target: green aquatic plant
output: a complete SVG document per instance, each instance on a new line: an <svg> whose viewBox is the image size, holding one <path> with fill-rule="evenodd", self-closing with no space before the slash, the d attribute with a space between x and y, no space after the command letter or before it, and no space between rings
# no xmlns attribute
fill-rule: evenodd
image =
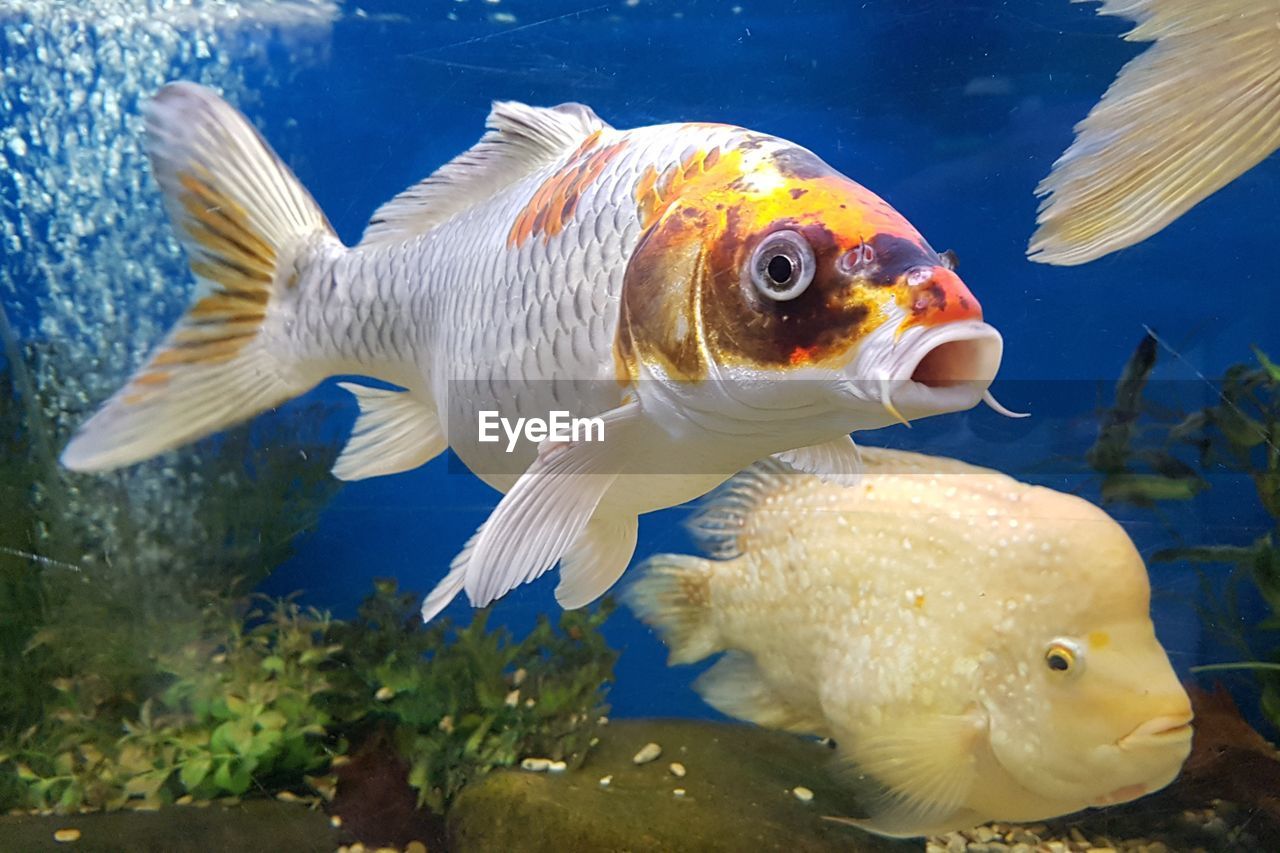
<svg viewBox="0 0 1280 853"><path fill-rule="evenodd" d="M1102 498L1149 508L1169 501L1190 501L1211 487L1211 478L1229 474L1247 478L1262 510L1270 517L1270 529L1249 544L1214 544L1167 548L1152 555L1153 562L1181 561L1234 567L1217 623L1240 626L1238 602L1243 584L1253 588L1271 614L1245 630L1254 635L1280 631L1280 368L1263 350L1253 347L1254 361L1230 366L1217 387L1213 403L1186 413L1151 404L1143 394L1156 363L1158 340L1149 334L1131 357L1117 385L1115 405L1104 414L1098 439L1087 455L1091 466L1102 475ZM1258 679L1263 713L1280 729L1280 644L1260 655L1257 639L1239 630L1231 638L1243 657L1239 662L1209 665L1192 671L1252 670ZM1205 600L1211 600L1213 585L1205 580Z"/></svg>
<svg viewBox="0 0 1280 853"><path fill-rule="evenodd" d="M409 767L409 783L419 791L419 804L442 814L463 785L532 754L580 764L591 744L616 656L597 631L613 606L563 614L557 630L544 618L520 641L504 629L490 631L483 611L465 628L421 624L412 596L398 593L393 582L381 580L354 620L345 623L286 598L236 613L226 600L207 606L197 639L157 656L154 687L128 715L117 707L119 688L89 671L54 679L48 716L0 748L0 810L19 808L61 811L159 807L188 797L194 800L300 792L304 797L332 795L331 761L369 738L387 734Z"/></svg>
<svg viewBox="0 0 1280 853"><path fill-rule="evenodd" d="M463 786L497 767L510 766L526 756L547 757L576 767L586 756L599 718L608 710L603 699L616 657L598 630L615 606L608 600L593 611L565 611L556 628L542 615L529 635L517 641L506 629L488 630L488 611L480 611L467 627L455 629L446 621L422 627L415 596L399 593L393 580L380 580L353 622L337 625L334 636L343 645L340 690L332 699L358 732L381 726L391 731L396 748L409 764L409 782L418 792L418 803L442 814Z"/></svg>
<svg viewBox="0 0 1280 853"><path fill-rule="evenodd" d="M69 811L87 808L158 807L185 796L203 800L246 794L252 786L276 790L307 784L306 775L327 765L332 753L325 740L328 715L313 699L330 687L324 670L337 649L325 640L331 623L327 615L284 599L242 615L229 614L223 604L209 607L199 639L157 658L157 689L139 702L136 714L124 717L106 706L117 688L91 673L55 680L59 701L50 717L23 735L0 762L20 784L10 785L8 806Z"/></svg>

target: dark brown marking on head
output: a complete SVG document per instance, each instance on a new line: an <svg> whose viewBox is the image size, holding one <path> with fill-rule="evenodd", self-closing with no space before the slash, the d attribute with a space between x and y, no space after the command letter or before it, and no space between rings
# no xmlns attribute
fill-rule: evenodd
<svg viewBox="0 0 1280 853"><path fill-rule="evenodd" d="M896 284L907 271L915 267L940 265L941 261L929 246L921 240L891 234L879 233L866 242L874 250L874 260L860 271L863 278L873 285L880 286L890 286Z"/></svg>
<svg viewBox="0 0 1280 853"><path fill-rule="evenodd" d="M793 188L788 192L793 200L797 200L803 196L803 195L807 194L808 190L802 188L796 187L798 188Z"/></svg>
<svg viewBox="0 0 1280 853"><path fill-rule="evenodd" d="M801 181L833 176L838 173L809 150L798 147L781 149L772 156L773 162L779 173L788 179Z"/></svg>

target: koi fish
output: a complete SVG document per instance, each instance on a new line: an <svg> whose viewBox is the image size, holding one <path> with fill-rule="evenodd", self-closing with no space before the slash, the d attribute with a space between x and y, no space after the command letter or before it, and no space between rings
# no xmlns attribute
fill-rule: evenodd
<svg viewBox="0 0 1280 853"><path fill-rule="evenodd" d="M303 393L330 376L357 374L398 386L391 390L347 382L361 413L332 473L347 481L417 468L450 446L468 468L505 495L422 607L428 620L462 590L480 607L560 563L559 603L574 608L596 599L620 577L634 552L639 514L695 499L759 458L782 453L790 465L839 480L857 470L851 431L970 408L985 399L1001 358L1003 342L951 265L891 206L792 142L724 124L672 124L617 131L582 104L541 108L496 102L479 143L379 208L355 247L343 246L310 195L242 115L209 89L180 81L164 87L147 107L146 138L154 173L200 286L187 313L140 369L74 434L61 459L70 470L97 471L134 463L239 422ZM480 439L480 418L499 411L530 420L561 410L599 421L589 440L521 439L514 448Z"/></svg>

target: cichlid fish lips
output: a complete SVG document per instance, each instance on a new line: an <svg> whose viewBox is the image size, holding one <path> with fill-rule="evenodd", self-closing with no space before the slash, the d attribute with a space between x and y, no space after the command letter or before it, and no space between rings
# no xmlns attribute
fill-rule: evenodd
<svg viewBox="0 0 1280 853"><path fill-rule="evenodd" d="M731 479L692 523L692 532L712 559L663 554L647 560L625 598L639 616L662 632L673 665L725 653L694 685L717 710L758 724L830 737L839 745L838 765L866 796L870 818L848 822L885 835L914 836L967 828L992 820L1029 821L1134 799L1172 782L1190 751L1192 708L1151 626L1147 570L1128 536L1108 515L1080 498L1017 481L996 471L913 453L864 448L862 478L846 487L791 471L770 459Z"/></svg>
<svg viewBox="0 0 1280 853"><path fill-rule="evenodd" d="M689 123L616 130L579 103L544 109L496 102L480 142L378 209L357 246L343 247L311 196L241 114L210 90L187 82L165 85L146 109L146 140L155 175L200 287L187 313L141 368L74 434L61 459L73 471L98 471L138 462L279 405L333 375L365 375L399 387L395 391L347 382L361 413L333 474L351 480L408 471L451 447L464 464L506 495L423 606L428 619L463 589L480 606L561 563L560 603L574 608L597 598L620 576L633 553L638 515L698 497L753 461L782 452L795 467L838 478L857 466L849 431L973 407L985 398L1003 354L1000 335L982 320L982 307L944 258L890 205L792 142L729 125ZM560 410L597 423L604 440L504 444L479 440L480 414L501 410L522 424Z"/></svg>

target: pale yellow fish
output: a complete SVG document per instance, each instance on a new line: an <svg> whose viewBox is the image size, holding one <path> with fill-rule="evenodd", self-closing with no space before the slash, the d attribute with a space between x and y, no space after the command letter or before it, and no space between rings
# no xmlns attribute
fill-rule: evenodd
<svg viewBox="0 0 1280 853"><path fill-rule="evenodd" d="M713 560L672 554L652 557L626 595L634 610L664 635L673 665L727 652L694 686L706 701L726 714L766 726L833 737L852 781L868 791L869 818L857 824L881 834L911 836L968 828L990 820L1030 821L1137 798L1174 780L1190 749L1191 705L1155 635L1149 612L1150 587L1144 564L1123 528L1088 501L953 460L882 449L863 449L865 473L858 485L831 484L768 460L740 474L715 495L691 527Z"/></svg>
<svg viewBox="0 0 1280 853"><path fill-rule="evenodd" d="M1138 23L1124 38L1156 43L1127 64L1090 114L1076 127L1077 137L1036 190L1043 199L1028 250L1030 260L1059 265L1079 265L1138 242L1160 231L1196 204L1266 158L1280 146L1280 0L1104 0L1098 13L1123 16Z"/></svg>

